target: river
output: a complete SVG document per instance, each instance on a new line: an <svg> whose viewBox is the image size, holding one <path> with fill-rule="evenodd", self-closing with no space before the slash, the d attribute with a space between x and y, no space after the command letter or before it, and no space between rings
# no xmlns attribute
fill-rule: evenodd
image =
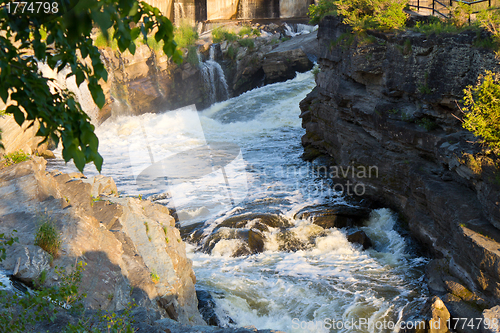
<svg viewBox="0 0 500 333"><path fill-rule="evenodd" d="M147 197L168 191L170 195L157 202L176 207L181 227L195 227L205 233L200 242L207 241L207 235L220 223L232 216L250 213L273 214L286 220L295 239L306 245L295 251L285 251L279 228L267 228L263 253L232 257L236 250L244 245L240 239L221 239L208 254L199 250L199 244L187 244L188 256L192 259L197 280L197 288L209 291L215 299L217 314L221 323L228 326L253 325L260 329L274 329L291 332L390 332L398 329L384 329L379 325L355 327L351 325L365 321L376 323L400 321L404 312L420 308L426 299L427 292L423 282L423 269L426 259L413 254L404 238L393 229L398 216L388 209L375 209L361 229L372 239L373 247L367 250L346 240L346 230L333 228L324 230L308 221L294 218L295 213L307 206L337 203L351 204L340 193L333 190L334 182L317 171L321 164L302 161L302 155L301 137L305 132L301 127L299 103L315 86L313 73L304 73L289 81L258 88L199 112L189 108L161 113L117 117L102 124L96 131L100 141L100 151L104 158L103 175L113 177L121 194ZM177 169L168 174L170 181L162 182L157 171L150 180L143 177L147 166L164 160L162 173L168 163ZM74 172L72 166L53 160L48 168ZM97 174L93 166L87 166L85 175ZM328 329L334 321L338 328ZM216 145L224 141L226 146Z"/></svg>

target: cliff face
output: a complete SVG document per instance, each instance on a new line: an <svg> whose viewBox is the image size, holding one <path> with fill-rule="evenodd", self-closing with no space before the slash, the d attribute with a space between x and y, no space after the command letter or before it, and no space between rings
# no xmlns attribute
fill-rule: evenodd
<svg viewBox="0 0 500 333"><path fill-rule="evenodd" d="M97 122L101 123L112 115L134 115L167 111L195 104L198 110L205 109L212 104L243 93L260 86L294 78L296 73L310 70L314 64L308 58L314 51L315 42L313 34L302 36L280 43L280 32L283 28L276 25L276 30L266 36L248 39L252 43L252 47L244 47L237 41L214 44L208 40L198 40L200 59L205 61L194 65L186 61L180 65L172 63L169 59L154 52L146 45L139 45L134 56L127 52L120 53L109 48L100 50L110 77L107 82L101 82L106 98L106 104L96 117ZM303 42L299 44L294 43L296 39Z"/></svg>
<svg viewBox="0 0 500 333"><path fill-rule="evenodd" d="M307 130L302 140L308 157L323 153L332 156L334 165L360 169L375 165L379 174L347 173L347 179L365 188L365 195L400 212L412 235L438 258L444 258L444 267L431 286L437 292L448 293L448 301L455 295L446 281L457 277L462 285L486 298L489 305L497 304L500 294L500 253L498 243L500 237L500 187L497 168L498 158L476 144L473 136L461 128L461 113L455 101L463 98L463 89L468 85L475 84L478 76L486 69L499 72L500 66L491 51L477 49L471 45L477 37L475 32L466 32L455 35L425 35L412 32L395 35L371 32L370 41L349 43L343 36L349 29L336 18L326 17L320 25L318 36L320 47L320 72L317 77L317 87L301 103L303 126Z"/></svg>
<svg viewBox="0 0 500 333"><path fill-rule="evenodd" d="M27 282L36 281L44 270L46 275L45 285L57 284L58 278L53 267L61 267L70 272L78 260L87 263L80 286L80 291L86 293L85 306L92 309L120 310L126 308L128 302L135 302L138 306L158 311L165 317L187 324L204 324L197 308L197 299L194 285L196 281L191 262L186 256L185 245L181 240L173 218L166 207L134 198L118 197L116 186L111 178L100 176L88 179L79 174L64 174L45 171L45 160L34 156L31 160L0 169L0 232L9 235L15 229L19 242L7 248L7 257L0 265L9 270L17 277ZM61 232L62 242L58 257L51 259L47 253L34 244L38 224L50 218Z"/></svg>

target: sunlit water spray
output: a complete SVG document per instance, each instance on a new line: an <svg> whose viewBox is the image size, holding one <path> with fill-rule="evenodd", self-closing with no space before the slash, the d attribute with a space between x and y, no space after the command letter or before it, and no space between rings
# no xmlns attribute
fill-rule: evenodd
<svg viewBox="0 0 500 333"><path fill-rule="evenodd" d="M375 210L362 228L374 243L373 248L365 251L347 241L345 230L333 228L325 230L309 221L294 218L296 212L307 206L329 203L346 203L339 194L331 190L332 180L315 173L313 164L301 160L302 149L300 139L304 132L300 124L298 103L315 87L313 74L297 74L296 79L253 90L235 98L216 104L194 117L192 113L181 110L157 114L123 117L108 121L97 129L101 153L104 157L103 174L113 177L122 194L147 196L161 193L169 189L160 187L138 188L136 182L136 172L129 156L145 154L143 127L147 135L147 144L151 150L165 158L196 149L210 143L224 141L240 147L243 163L239 172L246 180L246 185L234 188L243 199L232 205L228 204L224 184L207 176L204 182L193 181L186 185L183 198L174 202L182 224L204 223L203 230L207 234L228 217L245 213L271 213L284 219L291 225L289 229L299 241L308 242L308 246L294 252L280 251L282 240L280 228L270 228L265 233L264 252L236 258L232 256L240 244L238 239L221 239L213 248L210 254L198 252L196 245L188 245L188 255L193 261L198 287L210 291L216 301L216 311L221 322L226 325L253 325L261 329L269 328L292 332L321 332L329 330L319 326L304 329L303 322L320 322L326 319L345 321L363 318L373 321L389 320L397 322L405 311L417 308L425 301L426 292L422 284L422 270L425 260L407 252L404 239L393 230L397 219L389 209ZM330 330L337 332L372 332L385 331L372 328ZM55 161L49 166L64 171L74 171L71 166ZM93 168L88 168L87 177L97 173ZM159 201L172 206L169 198Z"/></svg>

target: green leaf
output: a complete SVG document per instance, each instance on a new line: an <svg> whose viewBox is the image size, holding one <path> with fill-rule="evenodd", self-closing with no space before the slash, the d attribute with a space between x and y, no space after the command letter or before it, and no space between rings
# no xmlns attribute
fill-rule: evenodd
<svg viewBox="0 0 500 333"><path fill-rule="evenodd" d="M128 49L131 54L134 55L136 50L136 46L134 42L132 42L134 41L130 42Z"/></svg>
<svg viewBox="0 0 500 333"><path fill-rule="evenodd" d="M106 70L104 65L100 62L93 65L94 72L98 77L103 78L104 81L107 81L108 75L107 70Z"/></svg>
<svg viewBox="0 0 500 333"><path fill-rule="evenodd" d="M14 118L19 126L22 126L25 120L25 116L23 112L18 108L20 107L13 105L11 105L6 109L6 113L9 113L14 115Z"/></svg>
<svg viewBox="0 0 500 333"><path fill-rule="evenodd" d="M76 82L77 86L79 86L84 82L86 77L85 76L84 72L80 70L76 72Z"/></svg>
<svg viewBox="0 0 500 333"><path fill-rule="evenodd" d="M105 97L102 88L97 84L89 84L88 87L90 91L94 101L99 108L101 108L104 106L105 102Z"/></svg>
<svg viewBox="0 0 500 333"><path fill-rule="evenodd" d="M96 169L100 172L101 172L103 161L103 160L102 156L98 153L97 152L93 159Z"/></svg>

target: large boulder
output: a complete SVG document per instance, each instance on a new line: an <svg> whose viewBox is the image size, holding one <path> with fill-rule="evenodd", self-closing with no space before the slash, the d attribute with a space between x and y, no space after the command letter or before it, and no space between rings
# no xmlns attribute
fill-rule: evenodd
<svg viewBox="0 0 500 333"><path fill-rule="evenodd" d="M265 74L265 82L268 84L285 81L294 78L297 72L305 72L313 68L313 64L302 49L299 48L281 52L273 52L266 54L262 64L262 67Z"/></svg>
<svg viewBox="0 0 500 333"><path fill-rule="evenodd" d="M368 237L364 231L360 230L356 231L347 235L347 240L352 243L360 244L365 250L371 247L372 243L369 237Z"/></svg>
<svg viewBox="0 0 500 333"><path fill-rule="evenodd" d="M38 278L42 271L46 271L46 286L57 284L60 279L53 267L62 267L69 273L73 271L76 262L81 261L86 263L79 290L87 294L83 305L90 309L123 310L130 301L154 311L160 311L163 315L187 324L204 324L197 308L197 300L194 285L196 281L191 262L186 255L185 245L182 241L174 219L166 207L134 198L116 196L116 186L111 178L86 179L77 174L71 176L57 172L45 173L45 160L36 156L29 160L0 170L0 233L10 234L14 229L18 231L15 235L19 240L18 244L7 248L7 259L1 264L26 281L32 281ZM41 214L51 220L59 230L62 242L59 252L50 265L50 256L33 244Z"/></svg>
<svg viewBox="0 0 500 333"><path fill-rule="evenodd" d="M14 243L9 249L7 258L3 261L1 263L4 269L11 271L12 275L18 279L28 284L32 284L34 282L41 276L42 272L51 270L51 265L53 258L51 255L36 245L23 245Z"/></svg>
<svg viewBox="0 0 500 333"><path fill-rule="evenodd" d="M344 205L319 205L315 206L309 206L302 209L295 214L293 218L300 219L310 219L313 223L326 229L333 228L339 228L356 226L360 226L370 215L370 209L361 207L355 207Z"/></svg>

